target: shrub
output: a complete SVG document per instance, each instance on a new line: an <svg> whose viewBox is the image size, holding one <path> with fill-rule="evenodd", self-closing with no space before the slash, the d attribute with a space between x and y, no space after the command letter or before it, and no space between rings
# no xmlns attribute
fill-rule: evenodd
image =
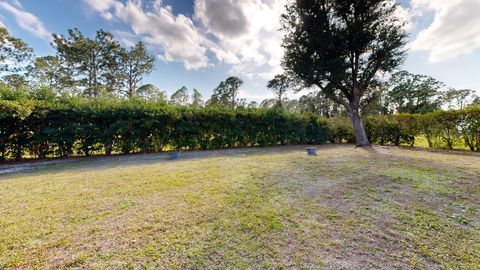
<svg viewBox="0 0 480 270"><path fill-rule="evenodd" d="M67 99L61 101L21 99L23 100L0 100L0 160L13 159L20 159L27 154L32 157L42 158L51 157L67 157L73 155L88 155L103 153L109 155L113 153L152 152L175 149L193 150L198 149L217 149L237 147L280 145L288 144L321 144L329 141L333 143L355 143L355 133L349 119L345 117L324 118L309 114L292 114L276 109L269 110L261 109L196 109L181 107L174 107L163 104L136 100L131 101ZM430 147L454 149L461 143L473 151L480 151L480 107L474 107L457 111L440 111L423 115L407 114L365 117L365 126L372 143L398 145L414 145L416 136L426 136Z"/></svg>
<svg viewBox="0 0 480 270"><path fill-rule="evenodd" d="M480 151L480 107L472 107L460 112L460 132L467 147L472 151Z"/></svg>
<svg viewBox="0 0 480 270"><path fill-rule="evenodd" d="M419 133L416 115L408 114L398 114L400 115L384 116L375 116L367 117L365 121L366 129L368 135L372 143L377 143L382 145L391 144L398 146L403 144L413 146L415 142L415 138Z"/></svg>
<svg viewBox="0 0 480 270"><path fill-rule="evenodd" d="M90 155L102 152L108 155L113 153L156 152L171 149L216 149L249 146L261 146L308 143L317 144L326 142L329 134L327 122L318 116L299 114L295 115L278 110L255 110L245 109L233 110L211 109L195 109L138 101L116 101L102 100L90 101L73 99L66 102L31 101L25 103L17 101L0 101L0 140L1 144L0 153L2 159L22 158L27 152L33 157L42 158L53 156L66 157L73 155Z"/></svg>
<svg viewBox="0 0 480 270"><path fill-rule="evenodd" d="M330 133L328 137L332 143L355 143L355 132L353 128L351 120L345 117L334 117L327 120L330 129Z"/></svg>

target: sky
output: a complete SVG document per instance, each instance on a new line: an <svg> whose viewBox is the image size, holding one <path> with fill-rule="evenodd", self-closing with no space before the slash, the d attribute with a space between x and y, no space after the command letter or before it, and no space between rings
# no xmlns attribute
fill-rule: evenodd
<svg viewBox="0 0 480 270"><path fill-rule="evenodd" d="M148 45L150 53L156 57L156 68L142 83L151 83L170 94L183 86L199 89L206 99L211 95L212 91L220 82L230 76L236 76L246 81L240 91L240 98L259 101L273 96L266 87L267 81L283 71L280 64L283 52L281 46L282 34L279 30L279 20L287 0L0 0L0 25L5 26L13 35L26 41L39 56L56 54L50 43L52 33L65 34L69 28L77 28L88 36L93 37L99 28L112 32L125 47L141 40ZM480 0L397 0L401 7L397 15L408 21L406 28L409 33L408 56L402 68L413 73L429 75L443 82L449 87L460 89L475 89L480 94L480 18L477 13L480 9Z"/></svg>

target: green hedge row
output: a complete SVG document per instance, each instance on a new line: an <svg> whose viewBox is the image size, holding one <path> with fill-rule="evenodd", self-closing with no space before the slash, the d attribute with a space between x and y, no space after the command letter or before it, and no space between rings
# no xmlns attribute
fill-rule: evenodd
<svg viewBox="0 0 480 270"><path fill-rule="evenodd" d="M437 111L432 113L420 115L410 114L402 114L390 116L381 116L367 117L366 121L366 127L369 137L373 143L399 145L407 145L414 146L419 138L424 138L429 148L454 149L468 149L472 151L480 151L480 107L472 107L463 110L451 111Z"/></svg>
<svg viewBox="0 0 480 270"><path fill-rule="evenodd" d="M82 155L143 152L157 152L176 149L216 149L253 146L265 146L285 144L320 144L330 141L334 143L355 143L355 136L350 120L341 116L327 119L307 114L291 114L276 110L264 110L242 109L236 110L206 109L194 109L137 101L81 101L59 102L33 101L0 101L0 160L29 158L64 157L75 155ZM448 149L460 148L480 152L480 107L473 107L464 110L452 111L442 111L421 115L403 114L387 116L371 116L364 119L367 132L372 143L384 145L417 145L419 139L424 139L428 147Z"/></svg>
<svg viewBox="0 0 480 270"><path fill-rule="evenodd" d="M386 145L391 145L422 146L431 148L468 150L475 151L480 151L480 107L471 107L463 110L439 111L426 114L403 114L380 116L369 116L364 119L366 130L370 141L375 144ZM332 142L342 142L355 143L355 134L350 121L346 118L336 117L327 120L329 125L329 137Z"/></svg>
<svg viewBox="0 0 480 270"><path fill-rule="evenodd" d="M143 152L157 152L174 149L215 149L252 146L265 146L283 144L322 144L328 140L328 126L325 119L311 115L291 114L276 110L210 110L175 107L146 102L94 101L72 102L63 104L34 101L0 101L0 158L4 160L25 158L66 157L72 155L82 155Z"/></svg>

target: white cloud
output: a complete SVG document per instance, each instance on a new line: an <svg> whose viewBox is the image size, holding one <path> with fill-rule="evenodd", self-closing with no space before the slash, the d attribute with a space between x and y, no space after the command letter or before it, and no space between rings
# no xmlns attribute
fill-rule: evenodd
<svg viewBox="0 0 480 270"><path fill-rule="evenodd" d="M231 0L195 0L195 17L202 25L207 33L214 35L216 38L220 53L226 54L230 57L226 59L217 53L217 58L225 62L234 64L229 72L235 75L243 75L251 78L256 77L270 79L277 73L282 71L280 64L283 51L281 47L282 35L280 31L280 15L283 13L286 0L245 0L241 1Z"/></svg>
<svg viewBox="0 0 480 270"><path fill-rule="evenodd" d="M192 20L181 14L177 15L173 15L171 7L163 5L161 1L156 1L148 11L144 9L141 1L137 0L130 0L125 3L115 0L85 0L86 3L108 20L119 20L129 25L132 31L152 48L158 48L160 52L158 58L168 62L175 61L182 62L187 69L196 69L210 66L206 55L207 49L204 44L204 37L197 30Z"/></svg>
<svg viewBox="0 0 480 270"><path fill-rule="evenodd" d="M114 16L111 12L112 9L118 9L123 7L122 3L115 0L85 0L86 3L90 6L96 11L99 12L102 17L108 21L113 20Z"/></svg>
<svg viewBox="0 0 480 270"><path fill-rule="evenodd" d="M282 35L279 30L280 26L280 16L283 11L286 0L195 0L195 13L191 19L182 14L173 15L172 8L163 4L160 0L154 1L151 8L146 9L141 0L128 0L123 3L118 0L83 0L108 21L118 20L130 25L132 31L153 48L158 47L162 52L158 57L166 62L175 61L181 61L187 69L196 69L211 66L214 59L208 59L209 52L220 62L233 65L229 72L233 75L250 77L271 78L275 72L281 72L280 62L283 52L281 45Z"/></svg>
<svg viewBox="0 0 480 270"><path fill-rule="evenodd" d="M396 8L396 13L395 15L399 18L400 22L405 23L405 25L404 29L407 31L411 31L415 29L415 25L413 21L413 19L415 16L415 15L412 11L412 10L400 5L399 5L397 9Z"/></svg>
<svg viewBox="0 0 480 270"><path fill-rule="evenodd" d="M48 40L52 39L50 33L39 19L31 13L24 10L21 5L18 1L13 1L12 4L2 1L0 1L0 8L5 10L13 15L20 27L26 30L36 36L43 39Z"/></svg>
<svg viewBox="0 0 480 270"><path fill-rule="evenodd" d="M11 3L15 6L19 8L23 8L19 0L11 0Z"/></svg>
<svg viewBox="0 0 480 270"><path fill-rule="evenodd" d="M117 30L113 32L113 33L117 40L118 39L121 44L127 47L133 47L138 41L138 37L130 32L129 32Z"/></svg>
<svg viewBox="0 0 480 270"><path fill-rule="evenodd" d="M412 12L418 16L422 16L428 12L434 12L434 16L433 21L430 26L420 32L416 38L409 46L412 50L417 51L423 50L429 52L429 62L438 62L454 58L458 56L468 54L480 48L480 16L477 15L480 8L480 1L476 0L412 0L411 4Z"/></svg>

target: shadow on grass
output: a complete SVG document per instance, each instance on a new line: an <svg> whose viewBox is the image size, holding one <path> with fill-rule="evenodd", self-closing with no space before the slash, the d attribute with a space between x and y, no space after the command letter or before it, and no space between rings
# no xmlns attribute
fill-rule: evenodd
<svg viewBox="0 0 480 270"><path fill-rule="evenodd" d="M178 163L178 166L189 166L185 161L199 160L228 157L229 158L241 158L249 156L267 155L274 154L285 154L304 151L305 146L301 145L293 146L278 146L259 148L255 147L249 148L241 148L217 150L193 151L187 151L181 152L180 159L176 160L168 160L169 152L157 153L136 154L103 156L79 157L73 157L64 159L42 160L26 162L21 162L10 164L0 165L0 180L7 178L19 177L25 174L31 175L36 174L54 173L89 170L97 170L121 168L150 165L169 162L170 163ZM319 149L325 148L338 147L333 145L322 145Z"/></svg>
<svg viewBox="0 0 480 270"><path fill-rule="evenodd" d="M156 153L103 156L79 157L74 157L63 159L39 160L0 165L0 180L20 177L24 174L30 175L35 174L56 173L74 171L81 172L85 170L91 171L96 170L122 168L157 164L167 162L178 163L178 166L189 166L186 161L228 157L229 158L241 158L249 156L267 155L274 154L288 154L294 152L305 152L306 145L291 145L287 146L283 146L240 148L217 150L191 151L183 151L179 160L168 160L169 152ZM322 151L334 149L346 149L351 148L353 157L360 153L365 153L367 157L374 158L381 158L382 155L391 156L395 153L387 152L382 152L381 149L396 149L405 151L420 152L424 152L427 154L446 154L450 156L463 156L467 155L480 158L480 155L473 153L453 151L446 151L416 148L412 148L389 146L356 147L352 144L328 144L317 146L318 150L318 155L322 157ZM425 158L409 156L397 157L402 159L432 167L436 166L438 162L428 160L427 165Z"/></svg>

